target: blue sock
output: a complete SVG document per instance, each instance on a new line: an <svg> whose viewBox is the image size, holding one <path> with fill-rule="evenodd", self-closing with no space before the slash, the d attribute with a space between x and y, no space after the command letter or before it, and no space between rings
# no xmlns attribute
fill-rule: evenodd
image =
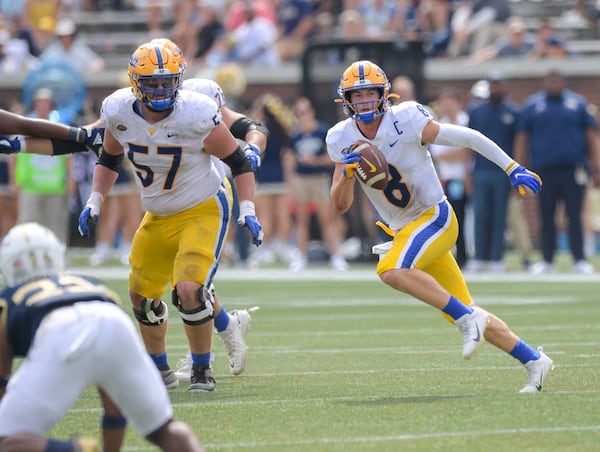
<svg viewBox="0 0 600 452"><path fill-rule="evenodd" d="M225 330L227 327L229 323L229 315L226 310L223 306L221 306L221 310L219 314L214 318L214 325L217 331L217 332L221 332Z"/></svg>
<svg viewBox="0 0 600 452"><path fill-rule="evenodd" d="M158 354L150 354L150 356L153 361L157 367L158 369L162 370L168 368L168 363L166 351L162 353Z"/></svg>
<svg viewBox="0 0 600 452"><path fill-rule="evenodd" d="M517 344L509 354L519 361L524 364L532 360L536 360L540 358L540 353L535 349L519 338L519 340Z"/></svg>
<svg viewBox="0 0 600 452"><path fill-rule="evenodd" d="M73 443L69 441L63 441L55 439L48 439L44 452L74 452L75 448Z"/></svg>
<svg viewBox="0 0 600 452"><path fill-rule="evenodd" d="M208 366L210 365L211 353L209 352L210 353L200 354L191 353L192 363L195 365Z"/></svg>
<svg viewBox="0 0 600 452"><path fill-rule="evenodd" d="M469 314L473 312L472 308L462 303L457 299L453 296L451 296L449 301L447 305L441 310L455 320L461 317L466 314Z"/></svg>

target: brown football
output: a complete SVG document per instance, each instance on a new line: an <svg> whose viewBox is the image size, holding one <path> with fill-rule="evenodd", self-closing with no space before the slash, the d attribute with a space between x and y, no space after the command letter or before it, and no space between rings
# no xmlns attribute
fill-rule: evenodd
<svg viewBox="0 0 600 452"><path fill-rule="evenodd" d="M354 173L357 179L368 186L378 190L384 190L387 185L389 177L389 170L387 161L381 151L373 144L366 142L359 141L352 151L359 151L361 155L358 165Z"/></svg>

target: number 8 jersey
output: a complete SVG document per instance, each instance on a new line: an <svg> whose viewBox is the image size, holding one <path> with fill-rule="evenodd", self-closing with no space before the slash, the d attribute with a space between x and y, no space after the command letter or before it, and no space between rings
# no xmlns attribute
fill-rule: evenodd
<svg viewBox="0 0 600 452"><path fill-rule="evenodd" d="M389 108L383 116L375 138L366 140L378 147L385 157L389 165L390 177L387 187L383 191L359 184L379 214L392 230L398 230L419 216L424 211L445 199L444 193L427 146L421 143L422 130L432 118L429 112L421 105L415 102L409 101ZM329 156L336 163L343 163L343 151L357 141L366 139L357 127L357 123L352 117L338 123L329 130L326 140Z"/></svg>

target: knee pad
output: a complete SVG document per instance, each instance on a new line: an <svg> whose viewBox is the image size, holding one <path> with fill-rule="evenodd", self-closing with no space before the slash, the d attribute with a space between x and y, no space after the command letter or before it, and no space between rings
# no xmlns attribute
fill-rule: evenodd
<svg viewBox="0 0 600 452"><path fill-rule="evenodd" d="M199 306L193 309L187 310L183 309L175 287L172 291L172 303L178 310L184 323L190 325L198 325L210 321L214 316L214 289L211 290L212 286L207 289L205 286L201 286L198 290L197 295L197 301L199 302Z"/></svg>
<svg viewBox="0 0 600 452"><path fill-rule="evenodd" d="M157 307L153 307L152 301L145 298L141 304L142 310L133 309L134 315L137 321L142 324L149 326L157 326L162 324L168 319L168 309L166 304L161 300L159 305Z"/></svg>

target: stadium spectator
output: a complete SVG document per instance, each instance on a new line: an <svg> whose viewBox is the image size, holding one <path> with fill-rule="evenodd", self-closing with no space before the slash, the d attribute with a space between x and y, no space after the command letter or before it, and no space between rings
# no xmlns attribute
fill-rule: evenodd
<svg viewBox="0 0 600 452"><path fill-rule="evenodd" d="M466 271L477 272L486 269L496 273L505 271L504 255L505 249L505 232L507 223L509 199L511 188L505 174L495 165L477 153L472 152L472 201L474 225L474 257L467 263ZM496 71L487 75L488 95L485 99L473 104L469 110L469 127L479 131L493 140L510 156L512 157L518 117L519 107L507 98L508 86L504 74ZM525 267L529 265L531 246L527 225L522 221L525 217L520 207L521 200L515 197L514 216L520 216L521 221L513 216L517 226L525 225L523 227L512 228L515 241L521 244L522 257Z"/></svg>
<svg viewBox="0 0 600 452"><path fill-rule="evenodd" d="M399 34L404 27L405 11L399 7L399 3L406 3L387 0L360 0L358 4L357 10L363 19L365 27L361 35L357 35L356 37L375 39L389 39Z"/></svg>
<svg viewBox="0 0 600 452"><path fill-rule="evenodd" d="M78 437L65 441L43 436L67 414L87 386L98 386L103 407L101 420L104 451L116 451L121 449L128 421L138 434L165 451L178 452L197 452L205 450L189 426L173 419L173 409L159 373L143 350L143 346L129 316L121 309L119 296L99 282L85 277L65 273L65 245L48 229L36 223L26 223L13 227L0 244L0 271L6 287L1 290L3 327L0 331L0 416L0 450L9 451L47 452L52 451L100 451L96 439ZM14 358L24 358L14 376L10 377Z"/></svg>
<svg viewBox="0 0 600 452"><path fill-rule="evenodd" d="M418 2L417 18L421 33L429 36L424 44L427 57L437 57L445 55L451 38L451 21L452 17L454 0L426 0Z"/></svg>
<svg viewBox="0 0 600 452"><path fill-rule="evenodd" d="M55 40L46 47L40 56L40 60L61 60L69 64L82 75L96 74L103 69L105 65L103 58L81 40L77 35L77 27L75 23L71 18L62 17L57 24L55 32L56 36Z"/></svg>
<svg viewBox="0 0 600 452"><path fill-rule="evenodd" d="M512 58L529 56L536 46L536 36L526 30L524 21L521 17L513 16L507 20L506 27L506 35L498 39L496 42L473 55L473 57L476 61L481 62L495 58L511 57Z"/></svg>
<svg viewBox="0 0 600 452"><path fill-rule="evenodd" d="M455 247L456 247L455 259L460 268L466 264L467 258L465 213L471 190L469 172L469 151L463 147L442 146L430 143L429 148L445 193L448 200L452 206L458 220L458 235ZM469 115L464 111L459 93L450 87L442 90L437 99L435 110L440 123L466 126L469 121Z"/></svg>
<svg viewBox="0 0 600 452"><path fill-rule="evenodd" d="M252 3L248 2L246 6L244 20L239 26L219 38L206 58L206 64L215 67L231 62L246 66L274 67L280 64L280 59L275 44L277 37L277 29L275 24L270 20L258 15Z"/></svg>
<svg viewBox="0 0 600 452"><path fill-rule="evenodd" d="M452 35L448 50L448 56L453 57L476 54L487 46L491 44L504 35L505 31L505 22L511 15L511 9L509 0L474 0L470 1L460 1L452 19Z"/></svg>
<svg viewBox="0 0 600 452"><path fill-rule="evenodd" d="M527 54L527 57L531 59L545 59L563 58L576 55L569 49L567 42L556 32L549 20L544 20L542 24L538 27L535 46L531 52Z"/></svg>
<svg viewBox="0 0 600 452"><path fill-rule="evenodd" d="M196 35L196 48L194 58L198 63L202 64L206 57L217 41L225 32L224 26L221 19L220 14L221 7L219 6L218 2L210 0L202 0L199 5L199 9L202 20L202 24Z"/></svg>
<svg viewBox="0 0 600 452"><path fill-rule="evenodd" d="M25 21L31 28L37 53L33 53L36 57L42 51L53 37L58 19L62 13L61 0L25 0Z"/></svg>
<svg viewBox="0 0 600 452"><path fill-rule="evenodd" d="M539 204L541 235L542 260L531 267L531 273L549 273L554 271L554 261L557 244L557 234L556 215L557 205L562 202L568 221L568 233L570 250L573 260L573 271L579 273L592 273L595 269L585 258L583 246L583 234L582 217L584 198L590 176L595 186L600 186L600 153L596 139L597 127L595 117L591 114L587 100L582 96L568 89L566 80L560 72L552 70L544 77L541 90L531 96L524 102L518 124L518 131L515 144L515 157L522 161L529 161L530 167L540 174L544 183L544 188L540 193Z"/></svg>
<svg viewBox="0 0 600 452"><path fill-rule="evenodd" d="M269 136L260 168L256 172L257 185L255 198L257 215L260 217L264 232L264 249L260 248L256 249L249 258L252 266L271 263L278 259L287 265L291 259L290 246L291 220L290 215L289 183L291 170L290 165L286 163L284 156L292 126L292 114L280 97L271 93L266 93L256 98L253 103L250 116L265 125L269 131Z"/></svg>
<svg viewBox="0 0 600 452"><path fill-rule="evenodd" d="M451 206L446 199L427 148L427 143L470 148L485 155L506 171L513 187L539 192L542 184L536 174L519 165L488 138L470 128L436 122L421 105L415 102L407 102L390 107L388 103L389 81L381 68L369 61L357 61L346 69L341 77L339 92L347 118L329 129L326 140L329 155L335 164L331 194L335 208L342 214L353 204L356 179L353 174L361 155L359 151L348 152L358 140L368 140L384 152L392 175L385 190L376 190L364 184L358 184L366 192L385 222L392 240L373 248L380 258L377 268L378 277L393 289L406 293L439 310L463 334L463 358L468 359L484 344L484 339L522 363L527 371L527 381L521 393L539 393L554 364L540 347L536 350L513 333L505 322L491 313L475 305L463 276L450 251L457 237L458 225Z"/></svg>
<svg viewBox="0 0 600 452"><path fill-rule="evenodd" d="M19 189L18 223L36 222L44 225L54 232L63 243L67 243L69 234L69 222L68 207L69 195L75 191L72 169L69 156L50 156L20 153L15 157L14 179ZM46 88L41 88L33 95L33 106L29 117L59 121L58 112L54 109L53 92Z"/></svg>
<svg viewBox="0 0 600 452"><path fill-rule="evenodd" d="M270 0L234 0L230 5L225 14L224 24L226 31L233 31L247 21L247 11L250 7L254 12L255 16L263 18L275 25L277 22L277 14Z"/></svg>
<svg viewBox="0 0 600 452"><path fill-rule="evenodd" d="M278 37L275 45L281 60L284 61L297 60L302 54L309 40L316 33L316 18L318 3L313 0L275 0L274 4L277 14L277 19Z"/></svg>
<svg viewBox="0 0 600 452"><path fill-rule="evenodd" d="M326 151L325 138L328 127L317 119L316 112L312 104L308 98L302 97L295 101L293 109L297 124L289 140L289 148L293 156L292 199L295 214L296 240L298 254L290 264L290 268L295 271L303 270L308 264L308 244L311 234L311 218L313 209L319 226L321 235L328 253L330 266L336 270L345 271L350 267L340 252L340 245L341 239L338 226L339 220L336 213L332 208L330 197L331 176L333 165Z"/></svg>
<svg viewBox="0 0 600 452"><path fill-rule="evenodd" d="M9 30L0 28L0 73L7 75L19 75L27 73L38 65L38 60L33 55L29 53L27 42L21 39L13 38Z"/></svg>

